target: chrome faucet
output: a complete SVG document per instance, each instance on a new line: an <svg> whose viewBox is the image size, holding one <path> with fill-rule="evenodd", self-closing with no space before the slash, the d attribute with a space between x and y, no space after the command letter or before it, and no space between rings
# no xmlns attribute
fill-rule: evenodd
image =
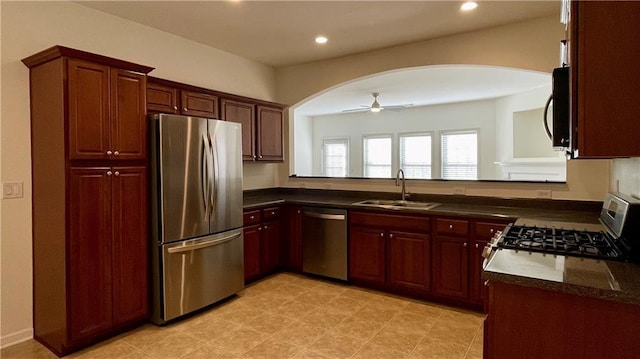
<svg viewBox="0 0 640 359"><path fill-rule="evenodd" d="M405 176L404 172L401 168L399 169L398 169L395 181L395 186L400 186L400 175L402 175L401 192L401 201L405 201L408 194L406 193Z"/></svg>

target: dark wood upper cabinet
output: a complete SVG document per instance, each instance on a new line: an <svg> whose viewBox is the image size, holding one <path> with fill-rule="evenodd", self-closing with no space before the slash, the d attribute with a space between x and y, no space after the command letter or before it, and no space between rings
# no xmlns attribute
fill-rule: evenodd
<svg viewBox="0 0 640 359"><path fill-rule="evenodd" d="M146 91L146 75L124 70L111 69L111 104L112 108L110 129L111 147L113 152L112 159L145 159L147 148L146 103L145 97Z"/></svg>
<svg viewBox="0 0 640 359"><path fill-rule="evenodd" d="M135 72L127 71L85 61L68 59L69 159L146 159L146 116L145 102L146 76Z"/></svg>
<svg viewBox="0 0 640 359"><path fill-rule="evenodd" d="M111 151L110 108L110 97L109 93L110 83L110 67L81 60L69 59L68 64L68 107L69 139L69 159L103 159L108 158L107 151Z"/></svg>
<svg viewBox="0 0 640 359"><path fill-rule="evenodd" d="M154 83L148 81L147 88L147 111L151 113L158 113L179 114L180 112L178 105L178 90L172 87Z"/></svg>
<svg viewBox="0 0 640 359"><path fill-rule="evenodd" d="M185 115L218 119L218 97L210 94L198 92L181 90L181 113Z"/></svg>
<svg viewBox="0 0 640 359"><path fill-rule="evenodd" d="M571 1L571 24L569 38L571 57L572 109L573 145L575 157L586 158L640 157L640 143L637 139L637 135L640 131L640 122L637 117L640 112L640 71L636 70L640 43L637 38L640 31L640 2L630 1Z"/></svg>
<svg viewBox="0 0 640 359"><path fill-rule="evenodd" d="M256 159L256 152L255 147L256 143L255 138L255 105L250 103L231 100L222 98L220 101L221 107L221 119L227 121L239 123L242 125L242 154L243 160L252 161Z"/></svg>
<svg viewBox="0 0 640 359"><path fill-rule="evenodd" d="M257 105L257 160L262 161L284 161L283 131L283 110L276 108L271 108Z"/></svg>

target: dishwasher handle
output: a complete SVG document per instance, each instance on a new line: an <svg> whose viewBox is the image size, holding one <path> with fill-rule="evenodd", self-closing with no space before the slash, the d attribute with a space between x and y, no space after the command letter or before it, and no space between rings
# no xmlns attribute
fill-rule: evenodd
<svg viewBox="0 0 640 359"><path fill-rule="evenodd" d="M190 245L183 246L179 246L167 249L167 252L171 254L187 252L200 249L218 245L228 242L242 235L241 231L227 236L208 241Z"/></svg>
<svg viewBox="0 0 640 359"><path fill-rule="evenodd" d="M346 218L347 217L343 214L330 214L315 212L311 212L305 211L304 214L305 215L309 217L322 219L333 220L345 220Z"/></svg>

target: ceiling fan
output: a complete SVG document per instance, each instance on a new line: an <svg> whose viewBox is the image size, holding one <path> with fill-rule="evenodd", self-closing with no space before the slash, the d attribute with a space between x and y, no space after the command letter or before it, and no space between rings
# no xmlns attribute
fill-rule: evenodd
<svg viewBox="0 0 640 359"><path fill-rule="evenodd" d="M380 105L377 98L380 94L376 92L372 93L374 100L372 104L368 106L366 105L361 105L361 108L351 109L341 111L344 113L369 111L374 112L379 112L382 110L387 109L385 110L399 111L403 110L408 107L413 106L413 104L408 104L388 106L384 106L384 107Z"/></svg>

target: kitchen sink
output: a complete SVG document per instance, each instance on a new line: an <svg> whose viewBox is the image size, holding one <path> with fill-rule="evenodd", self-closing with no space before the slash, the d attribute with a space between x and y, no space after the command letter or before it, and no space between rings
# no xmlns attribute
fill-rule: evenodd
<svg viewBox="0 0 640 359"><path fill-rule="evenodd" d="M410 201L402 200L376 200L372 199L370 200L366 200L353 203L353 205L366 206L383 208L390 209L410 209L425 210L429 210L439 205L439 203L423 202Z"/></svg>

